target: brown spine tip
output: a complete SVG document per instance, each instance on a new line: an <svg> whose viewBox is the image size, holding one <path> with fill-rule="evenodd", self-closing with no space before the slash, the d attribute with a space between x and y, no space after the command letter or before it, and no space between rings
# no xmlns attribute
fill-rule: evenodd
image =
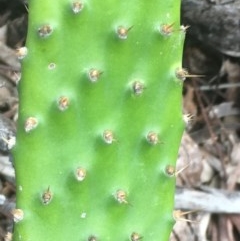
<svg viewBox="0 0 240 241"><path fill-rule="evenodd" d="M128 33L132 28L133 27L127 28L123 26L119 26L117 29L117 34L119 38L124 40L127 39L128 35Z"/></svg>
<svg viewBox="0 0 240 241"><path fill-rule="evenodd" d="M159 138L157 133L152 131L150 131L147 135L146 140L147 138L147 140L151 145L155 145L159 143Z"/></svg>
<svg viewBox="0 0 240 241"><path fill-rule="evenodd" d="M74 14L77 14L81 12L84 6L83 2L80 1L76 1L72 3L72 10Z"/></svg>
<svg viewBox="0 0 240 241"><path fill-rule="evenodd" d="M43 192L42 196L42 200L43 204L47 205L51 202L53 195L51 191L50 192L50 188L49 186L47 190Z"/></svg>
<svg viewBox="0 0 240 241"><path fill-rule="evenodd" d="M31 131L37 127L38 126L38 122L37 118L33 117L29 117L25 122L24 128L27 133Z"/></svg>
<svg viewBox="0 0 240 241"><path fill-rule="evenodd" d="M100 71L100 70L92 68L93 69L90 69L88 73L88 77L91 82L96 82L98 81L100 77L103 72Z"/></svg>
<svg viewBox="0 0 240 241"><path fill-rule="evenodd" d="M83 181L85 178L87 173L85 168L79 167L78 167L75 174L77 180L79 181Z"/></svg>
<svg viewBox="0 0 240 241"><path fill-rule="evenodd" d="M58 100L58 106L59 110L64 111L67 109L68 109L69 105L70 102L68 97L64 96L61 96Z"/></svg>
<svg viewBox="0 0 240 241"><path fill-rule="evenodd" d="M117 190L115 195L115 199L121 204L123 203L127 204L128 203L126 199L127 199L127 195L125 191L123 190Z"/></svg>
<svg viewBox="0 0 240 241"><path fill-rule="evenodd" d="M142 239L142 235L141 237L138 233L134 232L131 234L130 240L131 238L131 241L140 241L138 240Z"/></svg>
<svg viewBox="0 0 240 241"><path fill-rule="evenodd" d="M139 81L135 81L134 83L133 81L132 87L133 93L136 95L141 95L143 92L145 87L143 83Z"/></svg>
<svg viewBox="0 0 240 241"><path fill-rule="evenodd" d="M10 212L12 213L14 222L16 222L16 223L21 221L21 219L22 221L24 217L24 213L23 210L19 209L14 209Z"/></svg>
<svg viewBox="0 0 240 241"><path fill-rule="evenodd" d="M27 47L20 47L22 48L18 48L16 51L16 55L18 58L19 59L23 59L25 56L26 58L26 56L28 52L28 51Z"/></svg>
<svg viewBox="0 0 240 241"><path fill-rule="evenodd" d="M45 37L49 37L47 36L51 35L53 30L51 26L47 24L43 25L42 26L38 28L38 32L39 36L44 38Z"/></svg>
<svg viewBox="0 0 240 241"><path fill-rule="evenodd" d="M115 140L113 132L110 130L105 130L103 133L103 138L104 142L108 144L112 144Z"/></svg>
<svg viewBox="0 0 240 241"><path fill-rule="evenodd" d="M174 23L170 24L162 24L160 27L160 33L164 36L170 36L173 32L174 31L173 28Z"/></svg>

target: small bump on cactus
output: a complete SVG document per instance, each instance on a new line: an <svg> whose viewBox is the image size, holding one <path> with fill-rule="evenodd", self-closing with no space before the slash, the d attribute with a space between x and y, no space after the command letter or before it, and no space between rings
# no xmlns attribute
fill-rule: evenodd
<svg viewBox="0 0 240 241"><path fill-rule="evenodd" d="M53 29L52 28L49 24L48 24L41 26L38 30L38 32L39 36L43 38L47 37L52 34Z"/></svg>
<svg viewBox="0 0 240 241"><path fill-rule="evenodd" d="M134 231L131 235L131 241L138 241L143 238L141 235L135 232Z"/></svg>
<svg viewBox="0 0 240 241"><path fill-rule="evenodd" d="M77 180L79 181L83 181L85 179L86 175L87 172L85 168L79 167L78 167L75 174Z"/></svg>
<svg viewBox="0 0 240 241"><path fill-rule="evenodd" d="M83 2L79 1L75 1L77 2L73 2L72 5L72 9L73 13L77 14L81 12L82 11L84 6Z"/></svg>
<svg viewBox="0 0 240 241"><path fill-rule="evenodd" d="M57 102L59 110L64 111L68 109L70 102L69 98L65 96L61 96L58 100L58 102Z"/></svg>
<svg viewBox="0 0 240 241"><path fill-rule="evenodd" d="M28 52L27 48L25 47L20 47L22 48L18 48L16 51L16 56L19 57L17 58L21 60L22 58L23 60L24 56L25 58Z"/></svg>
<svg viewBox="0 0 240 241"><path fill-rule="evenodd" d="M12 213L14 222L16 223L22 221L24 217L24 213L23 210L19 209L13 209L11 213Z"/></svg>
<svg viewBox="0 0 240 241"><path fill-rule="evenodd" d="M48 66L49 71L50 70L54 70L56 68L56 64L54 63L50 63Z"/></svg>
<svg viewBox="0 0 240 241"><path fill-rule="evenodd" d="M125 191L120 189L116 191L115 197L117 201L121 204L124 203L124 204L128 204L127 197L127 195Z"/></svg>
<svg viewBox="0 0 240 241"><path fill-rule="evenodd" d="M164 36L169 36L173 33L174 29L173 30L174 23L170 24L162 24L160 27L160 33Z"/></svg>
<svg viewBox="0 0 240 241"><path fill-rule="evenodd" d="M143 92L145 88L144 83L143 83L140 81L134 81L132 85L132 89L134 94L136 95L140 95L144 93Z"/></svg>
<svg viewBox="0 0 240 241"><path fill-rule="evenodd" d="M26 119L25 126L24 125L25 132L29 132L36 128L38 126L38 122L37 118L33 117L30 117Z"/></svg>
<svg viewBox="0 0 240 241"><path fill-rule="evenodd" d="M116 140L112 131L110 130L106 130L104 131L102 137L103 135L103 139L106 144L112 144L115 140L116 142Z"/></svg>
<svg viewBox="0 0 240 241"><path fill-rule="evenodd" d="M128 33L132 28L132 26L127 28L123 26L118 26L116 33L117 31L117 35L119 38L124 40L127 39L128 35Z"/></svg>
<svg viewBox="0 0 240 241"><path fill-rule="evenodd" d="M44 205L48 205L51 201L53 197L53 194L51 190L50 191L50 187L48 187L47 190L44 191L41 197L42 201Z"/></svg>
<svg viewBox="0 0 240 241"><path fill-rule="evenodd" d="M103 72L97 69L93 68L91 69L90 69L88 73L88 77L91 82L95 82L99 80L100 76L104 73Z"/></svg>
<svg viewBox="0 0 240 241"><path fill-rule="evenodd" d="M146 140L147 138L147 140L151 145L155 145L159 143L159 138L157 133L153 131L150 131L147 135Z"/></svg>
<svg viewBox="0 0 240 241"><path fill-rule="evenodd" d="M93 236L89 236L88 241L98 241L97 237Z"/></svg>
<svg viewBox="0 0 240 241"><path fill-rule="evenodd" d="M176 172L175 167L171 165L167 165L165 169L166 174L170 176L170 177L174 176Z"/></svg>

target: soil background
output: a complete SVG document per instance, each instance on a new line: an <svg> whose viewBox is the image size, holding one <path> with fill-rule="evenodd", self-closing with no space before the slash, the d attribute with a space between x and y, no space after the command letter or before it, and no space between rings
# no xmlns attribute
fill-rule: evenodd
<svg viewBox="0 0 240 241"><path fill-rule="evenodd" d="M183 60L183 66L188 71L189 76L184 83L183 98L183 111L186 116L186 129L182 140L177 163L176 210L182 210L176 213L176 222L170 240L175 241L240 241L240 116L240 0L182 0L182 23L186 28L186 37ZM27 4L24 0L0 0L0 138L0 240L9 240L9 235L12 231L13 225L11 211L15 206L15 180L11 154L9 153L7 140L15 136L18 105L18 96L16 87L21 75L20 64L16 57L16 49L24 45L26 40L28 11Z"/></svg>

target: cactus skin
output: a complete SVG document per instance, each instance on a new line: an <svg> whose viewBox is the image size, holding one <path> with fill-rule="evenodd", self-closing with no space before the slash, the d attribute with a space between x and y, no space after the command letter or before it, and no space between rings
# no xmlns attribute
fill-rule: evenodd
<svg viewBox="0 0 240 241"><path fill-rule="evenodd" d="M175 75L175 69L181 66L182 50L184 34L179 25L180 2L175 0L139 1L90 0L80 3L67 0L29 0L29 25L27 43L27 54L22 61L22 78L19 84L20 105L16 146L13 151L15 161L17 188L17 208L23 211L24 215L14 227L14 241L69 240L73 241L116 240L141 240L162 241L168 240L174 221L173 217L175 180L166 170L167 166L174 167L184 126L181 110L182 85Z"/></svg>

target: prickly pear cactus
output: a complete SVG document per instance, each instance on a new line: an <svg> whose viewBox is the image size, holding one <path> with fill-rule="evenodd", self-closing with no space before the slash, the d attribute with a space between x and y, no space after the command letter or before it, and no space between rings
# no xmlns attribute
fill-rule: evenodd
<svg viewBox="0 0 240 241"><path fill-rule="evenodd" d="M27 44L17 52L22 61L22 78L19 84L20 105L16 146L13 151L15 162L17 186L17 208L13 212L15 222L14 241L46 241L50 240L93 241L98 240L133 241L144 240L159 241L168 240L174 221L173 217L175 180L174 169L180 141L184 127L181 109L181 99L182 83L177 77L185 78L178 73L181 69L182 47L184 36L184 29L179 27L180 1L172 0L165 1L159 0L149 1L135 0L127 1L107 0L103 1L95 0L76 1L64 0L29 0L29 23Z"/></svg>

